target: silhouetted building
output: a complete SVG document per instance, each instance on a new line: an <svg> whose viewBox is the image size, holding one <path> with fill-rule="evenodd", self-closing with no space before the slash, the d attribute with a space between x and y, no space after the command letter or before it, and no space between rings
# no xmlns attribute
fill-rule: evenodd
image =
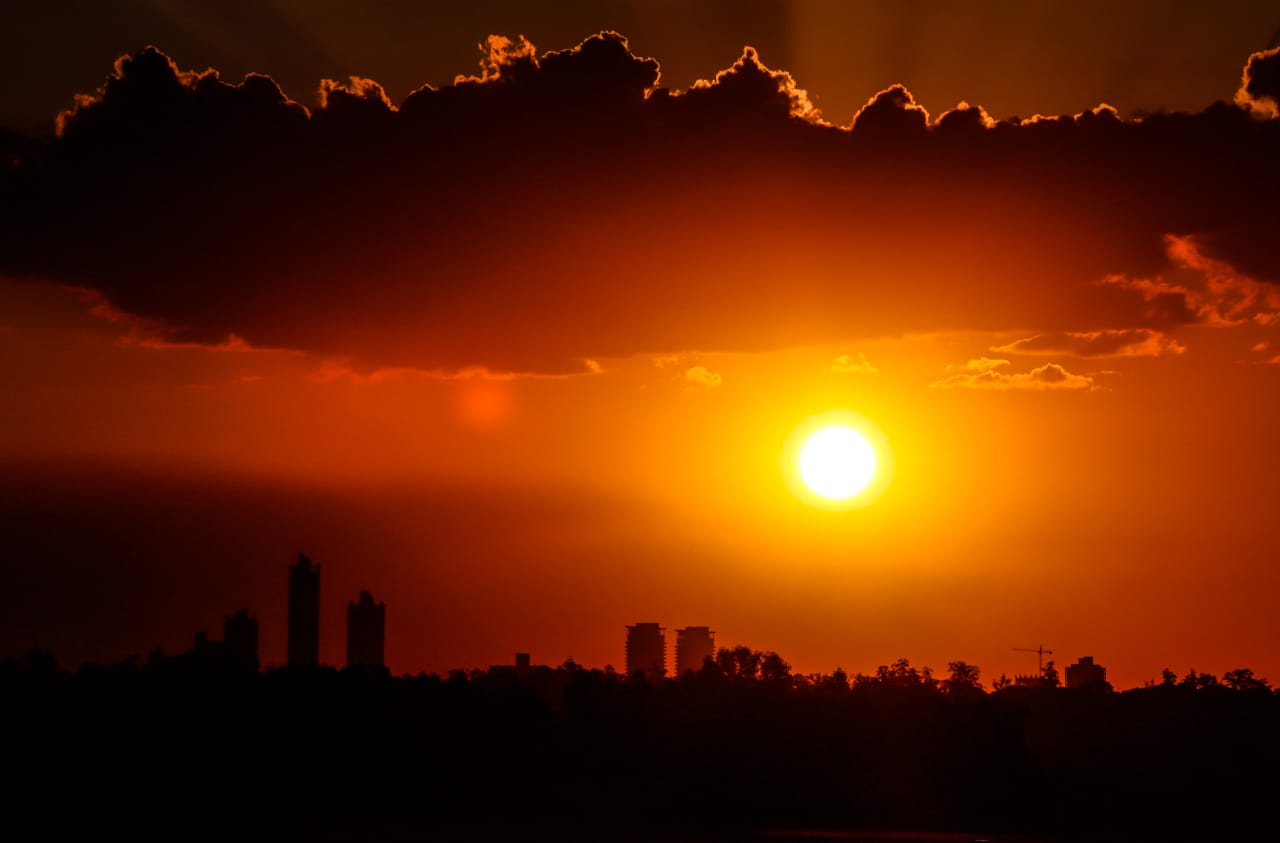
<svg viewBox="0 0 1280 843"><path fill-rule="evenodd" d="M361 590L358 602L350 602L348 608L347 667L380 668L384 667L385 616L385 602L375 603L370 591Z"/></svg>
<svg viewBox="0 0 1280 843"><path fill-rule="evenodd" d="M195 642L191 652L210 663L221 662L225 643L209 639L206 631L198 631L195 636Z"/></svg>
<svg viewBox="0 0 1280 843"><path fill-rule="evenodd" d="M680 676L689 671L698 671L702 669L705 659L714 658L714 633L707 626L693 626L676 630L675 661L675 675Z"/></svg>
<svg viewBox="0 0 1280 843"><path fill-rule="evenodd" d="M319 603L320 565L314 565L305 554L299 553L296 565L290 567L287 656L288 666L315 665L319 664Z"/></svg>
<svg viewBox="0 0 1280 843"><path fill-rule="evenodd" d="M665 630L657 623L638 623L627 627L626 650L626 671L628 678L638 672L643 672L648 679L660 679L666 675L665 658Z"/></svg>
<svg viewBox="0 0 1280 843"><path fill-rule="evenodd" d="M258 624L256 618L250 614L248 608L242 608L225 618L224 627L224 648L228 666L234 670L248 672L257 672L259 668L258 648L259 644Z"/></svg>
<svg viewBox="0 0 1280 843"><path fill-rule="evenodd" d="M515 654L514 664L498 665L489 665L488 672L489 677L505 677L509 678L528 677L534 674L553 670L548 665L532 665L530 653L523 653L519 652Z"/></svg>
<svg viewBox="0 0 1280 843"><path fill-rule="evenodd" d="M1065 672L1067 688L1079 688L1106 682L1106 671L1104 667L1095 664L1092 656L1083 656L1075 664L1067 666Z"/></svg>

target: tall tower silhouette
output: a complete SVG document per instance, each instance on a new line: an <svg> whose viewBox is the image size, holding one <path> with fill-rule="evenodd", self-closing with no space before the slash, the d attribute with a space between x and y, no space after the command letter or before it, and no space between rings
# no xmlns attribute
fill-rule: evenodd
<svg viewBox="0 0 1280 843"><path fill-rule="evenodd" d="M700 672L706 658L714 658L714 632L705 626L691 626L686 628L676 630L675 661L675 675L680 676L689 671Z"/></svg>
<svg viewBox="0 0 1280 843"><path fill-rule="evenodd" d="M384 667L385 617L385 602L376 603L368 590L361 590L358 602L350 602L348 606L347 667L374 668Z"/></svg>
<svg viewBox="0 0 1280 843"><path fill-rule="evenodd" d="M626 651L626 673L629 678L637 672L641 672L649 679L661 679L666 675L665 658L665 630L657 623L637 623L632 626L627 626Z"/></svg>
<svg viewBox="0 0 1280 843"><path fill-rule="evenodd" d="M312 564L308 556L299 552L296 565L290 567L289 580L289 595L287 661L288 666L313 665L319 664L319 602L320 566Z"/></svg>

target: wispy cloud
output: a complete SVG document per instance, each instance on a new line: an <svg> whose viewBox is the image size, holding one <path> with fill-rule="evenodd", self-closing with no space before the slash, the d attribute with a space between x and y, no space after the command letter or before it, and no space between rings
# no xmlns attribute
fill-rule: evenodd
<svg viewBox="0 0 1280 843"><path fill-rule="evenodd" d="M1184 346L1161 331L1144 328L1131 329L1110 329L1082 332L1055 332L1024 338L1005 345L992 347L993 352L1008 354L1046 356L1106 357L1151 357L1182 354L1186 350Z"/></svg>
<svg viewBox="0 0 1280 843"><path fill-rule="evenodd" d="M1232 264L1211 255L1203 242L1195 236L1165 235L1164 240L1166 253L1174 266L1169 273L1145 278L1114 274L1106 276L1100 283L1137 291L1148 302L1162 310L1179 309L1197 323L1214 327L1229 327L1250 323L1268 325L1280 321L1280 288L1260 281L1236 269Z"/></svg>

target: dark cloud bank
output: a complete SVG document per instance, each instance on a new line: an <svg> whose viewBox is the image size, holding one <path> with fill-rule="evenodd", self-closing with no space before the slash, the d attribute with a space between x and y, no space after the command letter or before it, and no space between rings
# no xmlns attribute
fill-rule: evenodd
<svg viewBox="0 0 1280 843"><path fill-rule="evenodd" d="M61 117L58 137L45 141L0 134L6 165L0 183L0 273L84 288L152 341L221 344L231 335L257 346L299 349L366 367L403 366L448 370L470 365L529 372L579 371L585 358L692 349L757 350L912 330L991 329L1045 332L1166 331L1202 319L1204 298L1247 283L1257 307L1239 317L1266 322L1280 263L1273 241L1280 184L1280 120L1275 119L1277 50L1251 57L1236 98L1195 114L1161 113L1124 121L1105 106L1073 117L993 120L980 108L963 106L932 117L900 85L880 92L855 116L818 115L787 73L768 70L751 50L715 79L679 93L660 88L658 62L632 55L622 37L605 32L570 50L537 54L526 42L491 38L481 74L438 90L424 87L395 106L374 81L324 82L314 109L292 101L265 75L227 83L214 71L184 72L153 47L121 59L101 90Z"/></svg>

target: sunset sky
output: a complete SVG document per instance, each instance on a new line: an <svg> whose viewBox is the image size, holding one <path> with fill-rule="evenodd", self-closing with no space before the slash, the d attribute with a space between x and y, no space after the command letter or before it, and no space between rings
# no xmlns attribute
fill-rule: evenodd
<svg viewBox="0 0 1280 843"><path fill-rule="evenodd" d="M346 603L365 588L387 603L387 659L394 673L489 666L528 650L536 663L622 667L625 624L710 625L721 644L777 650L799 671L868 671L901 657L940 670L958 658L981 665L984 680L1035 669L1035 657L1012 648L1046 646L1060 666L1092 654L1119 688L1191 668L1218 674L1241 666L1280 681L1280 209L1280 13L1272 2L1160 3L514 2L133 2L13 4L0 44L0 657L49 647L68 665L183 649L241 605L258 614L265 663L284 661L287 565L303 550L322 566L322 660L343 663ZM833 409L852 411L882 435L879 497L853 509L823 508L795 490L794 431Z"/></svg>

